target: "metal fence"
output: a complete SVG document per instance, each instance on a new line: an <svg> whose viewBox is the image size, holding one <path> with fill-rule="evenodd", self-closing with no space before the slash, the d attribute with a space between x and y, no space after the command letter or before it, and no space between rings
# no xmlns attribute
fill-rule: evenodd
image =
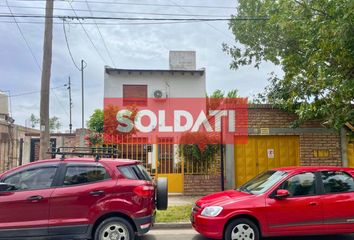
<svg viewBox="0 0 354 240"><path fill-rule="evenodd" d="M117 158L140 160L145 167L152 176L159 174L174 174L197 175L205 174L210 175L218 174L220 171L220 154L217 152L208 158L198 159L190 154L185 154L181 153L181 147L182 145L174 144L172 138L159 138L156 144L150 144L147 142L147 138L135 138L131 137L131 143L127 143L130 139L125 138L123 144L104 144L103 147L112 147L117 149L118 154Z"/></svg>

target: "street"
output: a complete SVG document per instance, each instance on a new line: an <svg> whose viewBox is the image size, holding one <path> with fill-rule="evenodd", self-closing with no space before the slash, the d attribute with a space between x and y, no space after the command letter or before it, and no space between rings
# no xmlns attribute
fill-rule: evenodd
<svg viewBox="0 0 354 240"><path fill-rule="evenodd" d="M171 230L154 230L150 232L148 234L137 238L137 240L176 240L210 240L204 237L203 237L193 230L191 229L175 229ZM291 237L271 238L267 238L267 240L352 240L354 239L354 235L340 235L336 236L319 236L313 237L315 236L305 237Z"/></svg>

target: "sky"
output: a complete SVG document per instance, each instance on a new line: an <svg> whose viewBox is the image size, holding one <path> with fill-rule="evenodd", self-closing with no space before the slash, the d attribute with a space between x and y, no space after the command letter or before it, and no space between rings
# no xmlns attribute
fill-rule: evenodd
<svg viewBox="0 0 354 240"><path fill-rule="evenodd" d="M92 20L81 20L86 24L80 25L78 20L66 20L66 30L68 42L74 60L77 66L83 58L87 64L84 72L85 80L85 122L95 109L103 107L103 81L105 65L118 68L149 69L169 69L168 54L170 50L192 50L197 52L197 68L206 68L207 93L211 93L216 89L222 89L226 92L232 89L238 89L240 96L252 98L256 94L263 91L268 83L269 73L274 72L281 75L281 68L268 62L261 64L259 70L251 66L242 67L237 70L230 70L231 57L222 51L222 43L240 46L236 41L226 22L212 22L153 24L132 24L126 21L96 20L101 23L97 27ZM32 113L39 116L40 89L44 25L42 19L22 18L16 18L18 27L15 23L13 18L0 18L0 90L5 91L10 94L10 110L16 124L29 126L29 118ZM175 18L182 13L184 18L203 17L209 18L220 17L227 18L236 13L237 2L233 0L96 0L67 0L57 0L55 4L54 15L69 16L74 16L73 8L78 16L97 16ZM53 57L51 81L50 108L50 117L58 116L63 127L59 130L66 133L69 123L69 102L68 91L65 85L70 75L72 83L73 113L73 129L81 128L81 74L75 66L69 55L61 20L55 20L53 35ZM0 0L0 14L10 14L7 2L13 14L35 14L44 15L45 0ZM155 15L157 14L176 14L174 15ZM205 6L203 8L190 6ZM218 8L206 8L210 6Z"/></svg>

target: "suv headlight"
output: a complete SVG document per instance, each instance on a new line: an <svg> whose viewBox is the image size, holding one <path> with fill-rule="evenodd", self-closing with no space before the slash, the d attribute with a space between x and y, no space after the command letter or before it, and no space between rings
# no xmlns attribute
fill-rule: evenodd
<svg viewBox="0 0 354 240"><path fill-rule="evenodd" d="M215 217L219 215L223 209L222 207L218 206L212 206L204 208L201 214L203 216L211 217Z"/></svg>

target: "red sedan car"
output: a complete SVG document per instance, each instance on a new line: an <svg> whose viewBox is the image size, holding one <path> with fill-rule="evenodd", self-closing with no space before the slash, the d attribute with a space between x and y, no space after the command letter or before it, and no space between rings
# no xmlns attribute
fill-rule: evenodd
<svg viewBox="0 0 354 240"><path fill-rule="evenodd" d="M295 167L276 169L263 173L236 190L227 191L213 194L203 197L195 202L191 216L191 221L194 228L204 236L215 239L238 240L257 240L262 237L277 236L336 234L354 233L354 169L334 167Z"/></svg>

